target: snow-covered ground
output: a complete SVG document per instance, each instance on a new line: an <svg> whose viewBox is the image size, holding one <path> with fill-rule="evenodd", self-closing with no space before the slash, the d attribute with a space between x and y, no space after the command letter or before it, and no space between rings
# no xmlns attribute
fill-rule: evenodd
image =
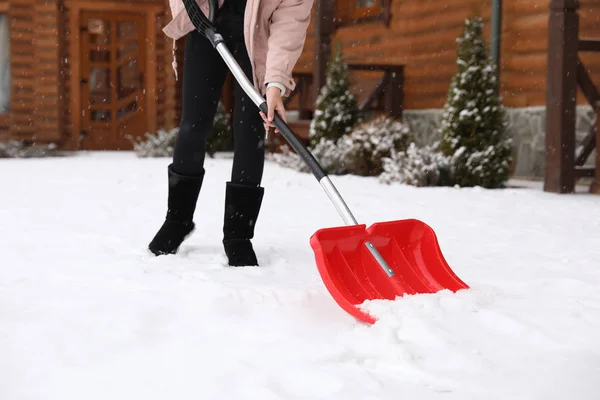
<svg viewBox="0 0 600 400"><path fill-rule="evenodd" d="M367 307L381 319L373 327L358 322L337 306L320 280L308 239L319 228L341 225L339 217L312 175L300 174L268 163L265 176L266 195L254 242L262 266L257 268L227 268L220 244L225 181L229 176L231 159L207 160L207 175L196 214L198 229L176 256L153 258L145 248L165 216L167 159L137 159L133 154L93 153L58 159L0 160L0 400L10 400L286 399L396 400L401 399L557 399L598 400L600 396L600 197L586 194L554 195L532 188L497 190L383 186L374 179L355 177L332 177L361 223L417 217L435 228L448 263L472 289L460 292L406 297L393 303L377 302Z"/></svg>

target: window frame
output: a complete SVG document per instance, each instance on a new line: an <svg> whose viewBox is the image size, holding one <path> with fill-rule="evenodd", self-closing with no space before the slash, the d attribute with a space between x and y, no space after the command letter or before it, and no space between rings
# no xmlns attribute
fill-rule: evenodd
<svg viewBox="0 0 600 400"><path fill-rule="evenodd" d="M358 0L351 0L354 2L353 17L356 20L360 20L368 18L375 15L379 15L382 11L381 4L381 0L373 0L373 5L360 7L356 6L356 3L358 3Z"/></svg>
<svg viewBox="0 0 600 400"><path fill-rule="evenodd" d="M8 126L10 115L12 109L11 105L12 101L12 95L9 103L9 107L7 112L0 113L0 129L5 128ZM3 14L10 18L10 8L8 2L0 2L0 14ZM11 62L10 57L11 59L11 54L9 51L9 63ZM12 90L12 80L11 78L10 89L8 90Z"/></svg>

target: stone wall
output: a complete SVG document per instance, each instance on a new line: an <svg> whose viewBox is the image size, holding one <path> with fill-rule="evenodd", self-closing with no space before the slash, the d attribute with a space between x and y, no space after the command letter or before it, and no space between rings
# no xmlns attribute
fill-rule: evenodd
<svg viewBox="0 0 600 400"><path fill-rule="evenodd" d="M531 177L540 178L544 176L545 148L545 107L514 108L507 108L508 133L513 138L514 156L516 162L514 176L519 177ZM442 112L440 108L430 110L405 110L403 120L409 124L414 135L421 144L430 144L440 139L439 129ZM577 153L581 148L581 142L588 133L595 122L595 115L592 108L588 106L578 106L577 111L576 131ZM588 159L587 164L593 166L594 152Z"/></svg>

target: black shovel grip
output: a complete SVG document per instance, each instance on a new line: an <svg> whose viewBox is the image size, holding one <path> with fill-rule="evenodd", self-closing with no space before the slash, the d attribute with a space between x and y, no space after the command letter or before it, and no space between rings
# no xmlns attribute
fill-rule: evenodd
<svg viewBox="0 0 600 400"><path fill-rule="evenodd" d="M196 0L183 0L184 5L186 9L188 15L193 24L198 31L205 35L207 34L207 32L215 31L215 27L214 24L216 13L218 9L218 0L209 0L209 17L205 16L196 2Z"/></svg>
<svg viewBox="0 0 600 400"><path fill-rule="evenodd" d="M274 124L281 134L310 169L313 174L318 181L327 176L326 173L318 162L310 152L297 137L291 129L279 115L276 111L274 114ZM264 102L259 107L262 112L266 115L268 115L268 106L266 102Z"/></svg>

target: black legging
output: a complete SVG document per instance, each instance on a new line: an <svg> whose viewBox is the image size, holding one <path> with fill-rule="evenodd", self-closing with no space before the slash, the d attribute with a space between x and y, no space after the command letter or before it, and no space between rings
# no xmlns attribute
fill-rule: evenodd
<svg viewBox="0 0 600 400"><path fill-rule="evenodd" d="M181 123L174 150L173 170L184 175L197 175L203 172L206 149L206 139L211 130L224 83L229 69L219 54L205 37L195 30L187 35L185 49L183 87L183 107ZM231 177L232 182L259 186L263 176L265 153L265 132L263 123L258 108L235 81L235 104L233 114L234 156ZM238 0L227 0L219 13L217 28L224 38L227 45L248 78L252 81L252 69L243 36L243 3Z"/></svg>

